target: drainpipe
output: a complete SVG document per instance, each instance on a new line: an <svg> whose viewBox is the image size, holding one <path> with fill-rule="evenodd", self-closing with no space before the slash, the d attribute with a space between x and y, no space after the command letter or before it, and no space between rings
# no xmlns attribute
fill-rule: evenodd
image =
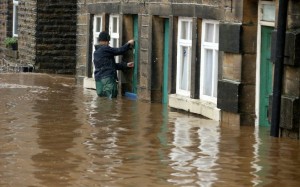
<svg viewBox="0 0 300 187"><path fill-rule="evenodd" d="M288 0L279 0L278 20L277 25L276 50L276 56L274 74L273 92L272 107L271 129L271 136L275 137L279 137L280 112L281 110L281 98L282 86L283 72L283 68L285 45L285 41L287 18Z"/></svg>

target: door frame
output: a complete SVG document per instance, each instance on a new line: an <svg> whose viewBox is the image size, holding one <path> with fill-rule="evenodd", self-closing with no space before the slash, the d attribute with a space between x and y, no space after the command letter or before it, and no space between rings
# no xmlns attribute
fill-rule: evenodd
<svg viewBox="0 0 300 187"><path fill-rule="evenodd" d="M255 122L255 126L258 126L259 124L259 117L260 93L260 82L261 78L260 76L261 52L261 28L264 26L275 27L275 22L266 21L262 21L262 5L265 4L275 4L275 2L273 1L262 1L260 0L258 6L258 20L257 39L256 64L256 87L255 106L255 113L256 117Z"/></svg>
<svg viewBox="0 0 300 187"><path fill-rule="evenodd" d="M138 69L139 55L138 51L139 47L139 19L138 15L133 15L133 29L134 33L133 34L135 42L134 47L134 65L132 81L132 89L131 91L136 94L137 94L138 78Z"/></svg>
<svg viewBox="0 0 300 187"><path fill-rule="evenodd" d="M162 99L162 103L164 104L168 104L168 80L169 74L168 76L169 68L169 45L170 37L169 39L170 33L170 22L169 18L165 18L164 21L164 46L163 63L163 78Z"/></svg>

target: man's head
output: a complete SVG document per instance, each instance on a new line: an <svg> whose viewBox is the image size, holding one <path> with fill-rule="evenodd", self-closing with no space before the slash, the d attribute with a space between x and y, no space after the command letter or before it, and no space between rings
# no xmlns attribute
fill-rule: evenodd
<svg viewBox="0 0 300 187"><path fill-rule="evenodd" d="M110 35L107 33L109 32L103 31L101 32L100 33L98 39L99 42L109 42L110 40Z"/></svg>

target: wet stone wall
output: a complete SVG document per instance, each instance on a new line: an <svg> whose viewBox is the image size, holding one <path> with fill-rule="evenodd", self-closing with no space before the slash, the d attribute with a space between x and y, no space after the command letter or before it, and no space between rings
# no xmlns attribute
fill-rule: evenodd
<svg viewBox="0 0 300 187"><path fill-rule="evenodd" d="M19 27L18 40L18 49L19 57L18 62L21 64L30 64L34 65L35 64L36 56L35 58L36 52L36 44L35 40L36 30L37 10L36 7L37 5L36 0L20 0L19 3L18 9L19 13L18 18Z"/></svg>
<svg viewBox="0 0 300 187"><path fill-rule="evenodd" d="M36 43L36 72L45 72L75 74L76 60L76 28L77 0L68 0L66 1L38 1L37 6L37 14Z"/></svg>
<svg viewBox="0 0 300 187"><path fill-rule="evenodd" d="M9 25L8 18L7 9L8 5L7 1L0 1L0 34L1 32L0 37L0 43L1 41L0 45L1 47L4 46L3 43L4 39L6 36L7 26Z"/></svg>

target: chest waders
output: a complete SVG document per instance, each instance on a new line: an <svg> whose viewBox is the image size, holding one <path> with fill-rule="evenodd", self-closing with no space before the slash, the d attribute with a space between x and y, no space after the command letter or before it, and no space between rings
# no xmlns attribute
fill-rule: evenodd
<svg viewBox="0 0 300 187"><path fill-rule="evenodd" d="M118 94L118 85L114 78L112 77L108 77L104 78L100 79L102 80L96 81L96 87L97 95L101 97L116 98Z"/></svg>

